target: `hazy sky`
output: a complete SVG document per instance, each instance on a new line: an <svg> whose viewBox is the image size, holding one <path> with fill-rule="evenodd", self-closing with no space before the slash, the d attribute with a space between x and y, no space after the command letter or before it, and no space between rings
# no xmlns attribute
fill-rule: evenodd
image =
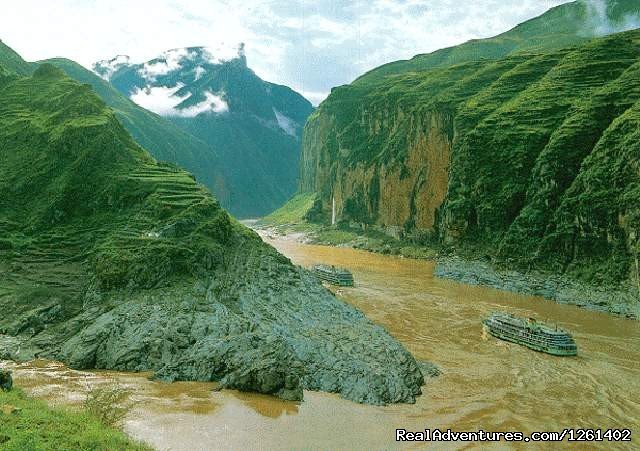
<svg viewBox="0 0 640 451"><path fill-rule="evenodd" d="M475 38L490 37L568 0L245 0L241 1L221 0L108 0L102 1L80 0L18 0L3 8L0 17L0 38L29 61L64 55L90 68L93 62L126 53L135 62L147 61L165 50L185 46L219 46L221 42L232 47L244 41L249 65L260 76L266 80L291 86L315 103L323 99L332 87L347 83L368 70L387 62L403 59Z"/></svg>

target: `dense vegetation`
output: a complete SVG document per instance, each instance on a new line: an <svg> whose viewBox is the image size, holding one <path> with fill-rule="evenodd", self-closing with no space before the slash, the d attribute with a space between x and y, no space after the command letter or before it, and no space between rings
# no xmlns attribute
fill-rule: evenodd
<svg viewBox="0 0 640 451"><path fill-rule="evenodd" d="M20 389L9 392L0 391L0 449L7 451L16 451L37 450L48 451L71 450L149 450L149 447L134 442L125 436L125 434L101 423L97 418L82 412L76 412L60 408L50 408L44 402L27 397Z"/></svg>
<svg viewBox="0 0 640 451"><path fill-rule="evenodd" d="M139 144L146 149L157 159L161 161L174 163L194 174L197 180L209 188L226 207L229 195L222 170L220 160L213 145L205 142L182 130L170 121L140 107L118 91L109 83L92 72L72 61L59 58L39 62L52 64L64 71L71 78L82 83L90 84L94 90L107 105L113 109L118 119L126 129Z"/></svg>
<svg viewBox="0 0 640 451"><path fill-rule="evenodd" d="M313 108L308 101L287 87L263 81L248 68L244 57L219 64L212 64L204 57L183 60L183 68L153 80L157 87L189 83L187 88L193 92L180 108L187 108L203 100L206 92L223 92L230 109L226 114L201 114L194 117L160 116L137 105L128 97L137 89L147 89L149 80L140 76L144 64L121 65L109 82L71 60L58 58L32 63L26 62L15 52L0 41L0 63L7 72L29 76L40 64L48 63L56 66L76 81L89 84L105 103L114 110L117 118L136 141L160 161L173 163L189 171L215 194L225 209L239 217L256 217L271 211L284 202L296 189L300 151L301 128ZM201 79L194 80L193 72L196 67L207 72ZM276 116L276 111L285 117L284 130ZM191 52L204 51L199 48L186 49ZM145 64L164 63L157 59Z"/></svg>
<svg viewBox="0 0 640 451"><path fill-rule="evenodd" d="M24 75L31 73L31 68L29 64L22 59L18 54L6 45L0 40L0 60L5 71L19 74Z"/></svg>
<svg viewBox="0 0 640 451"><path fill-rule="evenodd" d="M418 239L428 240L525 269L548 269L594 283L617 283L637 278L640 191L638 181L640 158L638 112L640 108L640 31L629 31L562 49L522 52L498 59L493 58L451 65L434 63L435 68L418 72L420 65L396 75L365 76L350 86L338 87L309 120L305 132L301 174L301 192L318 192L325 222L335 197L341 222L375 226ZM515 30L535 29L537 20ZM549 13L551 18L570 10L555 9ZM476 43L493 47L496 39ZM416 57L414 63L436 57Z"/></svg>
<svg viewBox="0 0 640 451"><path fill-rule="evenodd" d="M195 183L189 174L167 165L158 165L145 150L136 145L104 103L93 94L89 85L80 85L68 79L53 65L41 65L31 78L3 78L0 105L2 119L0 182L4 247L19 253L31 246L42 248L41 259L58 260L62 255L45 251L53 247L71 255L81 249L91 263L98 285L110 287L135 285L153 286L168 278L196 272L203 259L213 262L221 260L223 240L231 234L232 222L205 189ZM145 234L155 231L172 237L165 240L148 239ZM161 224L172 224L172 235L155 228ZM176 238L191 234L190 249Z"/></svg>
<svg viewBox="0 0 640 451"><path fill-rule="evenodd" d="M224 199L228 198L216 153L212 146L183 131L167 120L138 106L97 75L74 62L63 58L57 58L35 63L27 63L14 51L0 41L0 63L6 71L22 75L30 75L40 64L47 63L52 64L59 68L70 77L82 83L90 84L94 90L108 106L113 109L118 119L139 144L150 151L154 157L161 161L174 163L192 172L199 181L215 191L218 196Z"/></svg>
<svg viewBox="0 0 640 451"><path fill-rule="evenodd" d="M303 388L341 393L344 398L367 403L413 402L424 379L415 359L395 340L353 308L333 297L316 279L262 242L258 236L229 217L210 193L187 172L155 160L124 129L111 109L87 86L73 81L53 65L41 64L31 77L21 77L0 69L0 312L0 359L53 358L76 368L102 368L129 371L153 371L160 380L219 380L222 387L252 390L300 401Z"/></svg>
<svg viewBox="0 0 640 451"><path fill-rule="evenodd" d="M303 222L308 213L313 207L316 201L316 195L313 193L302 193L294 196L283 206L261 219L261 223L279 226L280 225L291 225L297 222Z"/></svg>

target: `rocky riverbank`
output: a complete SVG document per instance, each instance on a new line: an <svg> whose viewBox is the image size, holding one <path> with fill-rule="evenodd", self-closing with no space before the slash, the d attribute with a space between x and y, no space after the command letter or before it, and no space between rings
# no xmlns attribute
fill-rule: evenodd
<svg viewBox="0 0 640 451"><path fill-rule="evenodd" d="M523 273L511 270L500 270L488 263L476 260L468 260L454 256L439 256L434 274L439 277L455 280L470 285L482 285L513 292L529 295L541 296L565 304L572 304L583 308L610 313L634 319L640 318L640 299L637 292L631 288L625 290L600 287L586 284L561 276L536 272Z"/></svg>
<svg viewBox="0 0 640 451"><path fill-rule="evenodd" d="M155 371L155 378L167 381L184 380L220 381L222 387L271 394L290 400L302 400L303 389L333 392L356 402L375 404L414 402L424 381L420 366L406 349L383 329L370 321L356 309L338 300L304 269L295 267L274 252L270 255L245 249L242 261L191 284L139 291L102 292L95 287L89 287L84 298L82 311L70 317L49 318L55 306L42 307L10 315L0 322L0 331L20 339L0 337L1 358L26 360L38 357L60 360L77 369L99 368L126 371Z"/></svg>
<svg viewBox="0 0 640 451"><path fill-rule="evenodd" d="M286 226L274 227L261 226L261 232L265 237L284 235L303 243L355 248L375 253L412 258L435 260L437 263L434 274L438 277L454 280L471 285L479 285L522 294L540 296L560 303L575 305L586 309L610 313L632 319L640 319L640 295L635 287L617 288L590 285L564 276L534 271L525 273L513 270L501 270L486 261L452 255L444 255L441 249L416 245L379 233L372 236L355 233L357 232L310 226L308 233L301 232L302 227L298 224L295 232L289 232Z"/></svg>

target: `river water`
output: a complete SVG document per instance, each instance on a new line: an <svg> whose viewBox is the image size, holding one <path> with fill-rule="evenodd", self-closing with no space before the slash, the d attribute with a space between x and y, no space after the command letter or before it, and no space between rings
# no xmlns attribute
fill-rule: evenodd
<svg viewBox="0 0 640 451"><path fill-rule="evenodd" d="M351 249L306 245L286 237L264 238L296 263L306 266L319 262L347 267L353 271L357 287L338 290L338 296L364 312L402 342L418 359L431 361L440 367L442 375L428 381L415 405L365 406L342 400L336 395L306 391L303 403L286 402L267 396L229 391L213 391L214 383L184 383L166 384L148 381L148 374L72 371L55 362L39 361L14 365L16 384L53 403L78 404L88 386L114 381L129 388L136 405L125 423L126 432L161 449L184 450L231 449L391 449L400 447L394 440L396 428L418 431L428 428L450 428L457 431L554 431L566 428L632 428L633 442L590 444L589 449L638 449L640 432L640 323L545 300L433 278L434 263L374 254ZM558 358L482 335L481 319L495 309L554 322L572 332L580 349L578 358ZM491 447L486 444L431 444L432 449L508 449L504 441ZM554 446L528 444L527 449L550 449ZM402 444L404 448L426 447L424 443ZM584 443L573 447L585 450Z"/></svg>

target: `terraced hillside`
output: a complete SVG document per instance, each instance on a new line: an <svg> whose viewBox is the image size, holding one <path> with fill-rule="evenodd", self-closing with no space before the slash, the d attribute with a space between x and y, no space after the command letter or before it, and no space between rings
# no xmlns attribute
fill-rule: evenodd
<svg viewBox="0 0 640 451"><path fill-rule="evenodd" d="M61 58L57 58L38 62L52 64L64 71L66 75L79 82L90 84L94 90L106 104L114 110L118 119L135 140L158 160L173 163L194 174L199 182L205 185L214 193L225 209L230 207L230 194L221 161L215 147L211 143L207 143L180 129L170 121L152 112L140 107L119 92L106 81L73 61Z"/></svg>
<svg viewBox="0 0 640 451"><path fill-rule="evenodd" d="M87 85L77 84L52 65L42 64L31 77L20 77L0 70L0 311L0 358L26 359L36 357L59 359L76 368L103 368L132 371L151 370L162 380L216 380L226 387L270 393L289 399L301 399L302 388L336 392L349 399L367 403L412 402L419 393L424 378L413 357L400 344L356 310L332 297L315 279L262 242L258 236L231 219L212 196L187 173L172 166L158 163L130 137L112 112Z"/></svg>
<svg viewBox="0 0 640 451"><path fill-rule="evenodd" d="M139 144L150 151L153 156L161 161L174 163L193 173L197 179L215 193L225 206L229 200L229 193L215 149L210 145L183 131L170 122L155 114L140 107L119 92L105 80L71 60L58 58L32 63L24 61L21 56L0 41L0 63L6 71L22 75L30 75L40 64L47 63L52 64L64 71L66 75L80 82L89 84L105 103L114 110L118 119Z"/></svg>
<svg viewBox="0 0 640 451"><path fill-rule="evenodd" d="M637 273L640 192L638 182L640 155L637 112L640 107L640 31L635 30L589 41L581 45L560 50L514 54L502 59L473 61L421 72L406 72L337 88L310 119L305 131L301 172L301 192L318 192L320 199L315 211L328 221L334 197L340 222L373 226L419 240L433 241L521 269L542 268L598 284L632 283L634 287Z"/></svg>

